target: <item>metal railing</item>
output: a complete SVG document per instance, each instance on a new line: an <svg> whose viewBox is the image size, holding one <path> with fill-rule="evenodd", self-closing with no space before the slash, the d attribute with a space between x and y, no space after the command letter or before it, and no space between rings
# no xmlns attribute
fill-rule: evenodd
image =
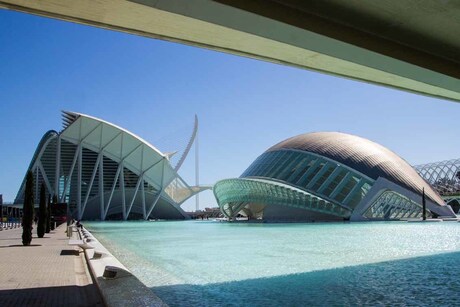
<svg viewBox="0 0 460 307"><path fill-rule="evenodd" d="M0 220L0 231L17 228L20 228L21 226L21 222L19 218L8 218L4 217L3 220Z"/></svg>

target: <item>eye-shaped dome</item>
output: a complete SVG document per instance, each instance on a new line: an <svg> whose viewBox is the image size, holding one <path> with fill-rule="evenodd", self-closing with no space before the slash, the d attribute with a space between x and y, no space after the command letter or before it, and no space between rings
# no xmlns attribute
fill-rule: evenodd
<svg viewBox="0 0 460 307"><path fill-rule="evenodd" d="M390 150L372 141L353 135L337 132L316 132L299 135L292 137L277 144L268 149L267 152L284 149L299 150L308 152L325 157L347 166L375 180L379 177L385 178L416 193L421 194L423 187L427 196L433 201L441 205L444 204L443 200L419 174L406 161Z"/></svg>
<svg viewBox="0 0 460 307"><path fill-rule="evenodd" d="M441 216L456 217L451 207L446 205L440 196L416 171L413 167L393 152L378 144L363 138L348 134L336 132L319 132L299 135L280 142L261 154L245 171L239 178L221 180L215 184L213 191L223 214L231 220L240 214L252 219L296 221L379 220L401 220L431 216ZM427 196L424 207L422 200L422 188Z"/></svg>

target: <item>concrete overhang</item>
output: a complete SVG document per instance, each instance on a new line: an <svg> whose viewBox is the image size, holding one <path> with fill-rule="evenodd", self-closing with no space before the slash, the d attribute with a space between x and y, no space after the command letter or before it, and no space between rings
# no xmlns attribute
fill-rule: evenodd
<svg viewBox="0 0 460 307"><path fill-rule="evenodd" d="M460 102L460 10L459 1L438 0L399 1L391 0L370 1L356 0L312 0L308 1L292 0L197 0L193 1L177 0L81 0L77 1L63 0L0 0L1 7L139 35L187 44L307 69L427 95Z"/></svg>

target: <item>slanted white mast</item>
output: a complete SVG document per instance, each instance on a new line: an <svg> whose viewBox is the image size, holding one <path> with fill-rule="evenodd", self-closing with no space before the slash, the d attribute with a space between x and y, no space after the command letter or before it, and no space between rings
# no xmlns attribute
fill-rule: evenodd
<svg viewBox="0 0 460 307"><path fill-rule="evenodd" d="M182 155L174 168L176 172L179 170L188 154L193 144L195 147L195 183L196 187L199 187L199 155L198 132L198 118L196 114L195 115L194 128L190 139ZM196 195L196 211L200 210L199 209L199 197L197 193Z"/></svg>
<svg viewBox="0 0 460 307"><path fill-rule="evenodd" d="M194 143L196 136L197 138L198 124L198 119L196 113L195 115L195 119L193 131L189 141L186 147L179 160L174 168L175 171L177 172L180 168L185 160L191 148Z"/></svg>
<svg viewBox="0 0 460 307"><path fill-rule="evenodd" d="M195 115L195 140L196 138L195 145L195 184L198 188L199 184L199 151L198 132L198 118L196 114ZM197 193L195 197L196 199L196 211L200 210L199 209L199 194Z"/></svg>

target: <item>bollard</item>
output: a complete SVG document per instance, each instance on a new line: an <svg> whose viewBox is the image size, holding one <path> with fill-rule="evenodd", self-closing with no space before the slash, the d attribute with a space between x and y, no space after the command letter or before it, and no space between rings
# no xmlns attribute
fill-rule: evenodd
<svg viewBox="0 0 460 307"><path fill-rule="evenodd" d="M114 266L106 266L104 270L103 277L106 279L114 279L129 276L131 276L131 273L121 268Z"/></svg>
<svg viewBox="0 0 460 307"><path fill-rule="evenodd" d="M110 266L106 266L103 275L103 277L107 279L112 279L116 278L117 272L118 272L117 268Z"/></svg>

